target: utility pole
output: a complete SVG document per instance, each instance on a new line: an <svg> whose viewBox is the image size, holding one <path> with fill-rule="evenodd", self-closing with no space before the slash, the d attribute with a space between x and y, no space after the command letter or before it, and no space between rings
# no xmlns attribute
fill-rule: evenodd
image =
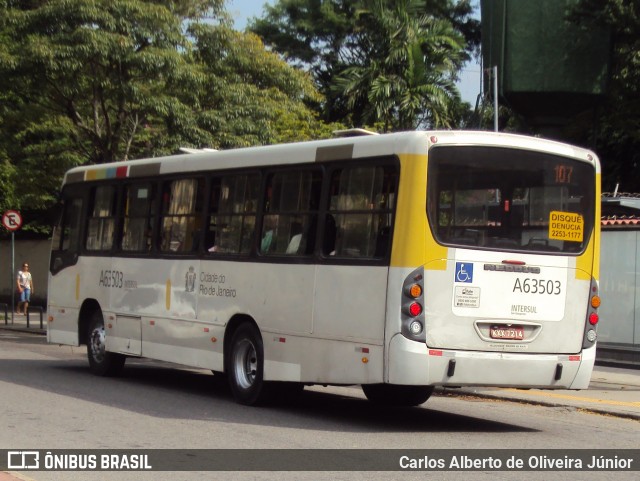
<svg viewBox="0 0 640 481"><path fill-rule="evenodd" d="M493 86L494 108L494 131L498 133L498 67L494 66L492 70L493 72Z"/></svg>

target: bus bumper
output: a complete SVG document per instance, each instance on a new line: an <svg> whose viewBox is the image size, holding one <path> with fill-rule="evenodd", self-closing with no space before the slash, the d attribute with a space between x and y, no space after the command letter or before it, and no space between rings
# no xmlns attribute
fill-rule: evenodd
<svg viewBox="0 0 640 481"><path fill-rule="evenodd" d="M389 347L388 382L392 384L410 385L457 386L479 386L557 389L584 389L588 387L595 359L595 347L583 350L580 354L532 354L505 352L451 351L439 349L431 349L425 344L411 341L399 334L392 338Z"/></svg>

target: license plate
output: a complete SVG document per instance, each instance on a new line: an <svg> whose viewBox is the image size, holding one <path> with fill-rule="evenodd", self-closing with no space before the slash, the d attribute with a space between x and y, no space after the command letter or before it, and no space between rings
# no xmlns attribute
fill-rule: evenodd
<svg viewBox="0 0 640 481"><path fill-rule="evenodd" d="M490 326L490 337L494 339L513 340L524 340L524 328L521 326Z"/></svg>

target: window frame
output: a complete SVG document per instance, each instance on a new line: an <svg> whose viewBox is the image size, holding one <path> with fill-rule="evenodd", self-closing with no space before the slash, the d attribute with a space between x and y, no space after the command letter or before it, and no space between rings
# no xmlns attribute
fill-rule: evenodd
<svg viewBox="0 0 640 481"><path fill-rule="evenodd" d="M158 183L158 190L157 194L158 198L156 227L154 225L153 247L152 251L156 253L156 257L193 256L197 256L201 250L204 218L207 208L207 200L206 195L209 188L205 174L203 171L198 171L178 176L173 175L159 176ZM167 192L171 195L170 191L165 191L165 187L186 180L194 180L196 183L196 190L192 214L169 213L172 203L170 197L167 207L167 212L165 212L164 196ZM163 248L163 237L165 230L165 218L177 218L187 220L187 224L184 229L185 239L184 243L188 237L189 232L188 218L193 218L194 224L191 230L191 243L189 249L181 249L173 250ZM198 213L198 203L199 199L201 211ZM198 221L201 224L199 229L197 225ZM169 245L174 241L169 240ZM200 193L198 190L202 185Z"/></svg>
<svg viewBox="0 0 640 481"><path fill-rule="evenodd" d="M328 161L291 163L260 167L195 171L176 174L166 174L97 181L88 181L64 186L66 198L71 197L70 191L74 196L83 198L79 254L91 256L105 256L114 255L130 258L162 258L189 257L204 260L224 259L248 262L347 265L389 265L400 181L400 161L395 154L354 159L341 159ZM381 166L389 166L394 169L395 178L393 188L395 198L392 208L383 213L390 215L390 231L388 249L383 257L348 257L323 255L322 242L326 227L323 222L329 211L331 176L338 170ZM316 217L313 249L299 254L282 254L265 255L260 253L259 246L265 218L265 197L269 180L273 175L297 171L311 172L318 176L316 180L319 193L314 196L319 202L317 209L301 210L290 213ZM207 231L212 213L212 190L217 179L239 176L255 176L257 187L257 202L255 213L246 212L241 215L255 215L251 245L247 251L241 253L225 252L208 252L205 244ZM171 184L186 179L194 179L199 187L203 188L200 213L194 204L193 221L203 225L198 234L198 245L187 251L175 252L161 249L164 218L177 215L164 212L163 195ZM125 225L126 196L132 187L146 185L153 190L152 196L155 207L149 214L149 220L153 225L150 250L126 250L122 248ZM116 192L116 212L113 244L109 250L88 250L85 243L87 235L91 194L96 188L104 185L111 186Z"/></svg>
<svg viewBox="0 0 640 481"><path fill-rule="evenodd" d="M245 259L249 259L254 256L256 240L258 220L260 216L260 199L264 178L263 171L255 168L247 168L249 169L218 171L209 172L207 176L207 192L206 203L203 226L204 234L203 249L204 257L208 259L216 258ZM240 213L224 212L217 211L217 215L212 213L212 205L213 201L212 196L213 185L216 180L220 180L221 185L224 178L237 178L241 176L249 177L256 176L257 188L254 211L244 211ZM242 242L243 230L240 234L240 249L236 252L214 251L210 251L209 241L207 235L211 226L211 219L213 216L222 217L241 217L243 221L242 224L243 228L246 217L254 216L253 231L249 247L247 251L242 251ZM247 202L246 194L242 202Z"/></svg>
<svg viewBox="0 0 640 481"><path fill-rule="evenodd" d="M390 260L395 228L397 206L399 195L401 165L397 156L385 156L354 159L347 162L333 162L328 165L327 169L320 214L321 224L319 228L322 241L320 257L323 263L334 264L359 265L363 264L380 265L388 265ZM393 169L395 178L391 189L395 196L392 207L384 210L380 209L355 209L351 211L344 209L330 209L331 195L331 180L335 171L347 169L355 169L363 167L389 167ZM328 215L334 215L340 211L347 212L357 215L389 215L389 220L386 252L381 257L371 256L351 256L331 255L325 251L324 241L331 223L327 223Z"/></svg>
<svg viewBox="0 0 640 481"><path fill-rule="evenodd" d="M82 244L82 251L88 253L95 255L107 255L114 251L119 243L119 221L120 217L119 212L119 187L116 183L110 182L103 182L88 186L87 192L86 215L83 222L84 226L84 234ZM89 246L91 227L91 222L95 219L99 219L100 225L98 232L102 232L105 220L112 222L110 244L104 248L104 233L102 234L99 248L90 248ZM110 215L104 216L94 216L93 212L96 206L96 196L99 189L110 189L112 194L110 201L111 205L111 210Z"/></svg>
<svg viewBox="0 0 640 481"><path fill-rule="evenodd" d="M318 248L318 236L320 212L326 180L326 169L315 163L306 163L265 169L260 194L260 207L256 241L256 253L258 258L287 260L303 262L307 260L312 260L316 257ZM317 207L313 209L274 210L267 212L267 203L268 189L276 176L296 173L311 173L312 177L317 174L318 178L317 194L316 199ZM290 243L294 239L289 239L288 245L284 252L280 251L272 252L263 252L261 243L265 235L265 220L266 216L308 217L316 220L307 224L306 229L307 233L312 235L307 236L306 242L311 240L313 245L310 252L305 245L304 253L287 253ZM313 177L309 189L313 196ZM300 236L304 234L304 226L301 226ZM310 201L314 200L310 197Z"/></svg>

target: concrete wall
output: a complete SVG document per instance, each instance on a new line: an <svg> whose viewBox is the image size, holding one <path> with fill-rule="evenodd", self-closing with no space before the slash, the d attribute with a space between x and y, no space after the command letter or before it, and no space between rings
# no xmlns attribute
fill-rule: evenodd
<svg viewBox="0 0 640 481"><path fill-rule="evenodd" d="M12 273L11 250L11 240L0 240L0 302L5 302L11 305L11 296L14 295L14 302L18 303L16 283L17 272L25 261L29 264L35 291L31 298L32 305L46 306L47 285L49 264L49 257L51 244L50 240L24 240L15 242L15 271Z"/></svg>
<svg viewBox="0 0 640 481"><path fill-rule="evenodd" d="M601 262L600 295L602 299L602 305L599 309L600 321L598 325L598 358L625 360L632 362L640 362L640 273L638 269L640 260L640 230L608 230L602 232L601 253Z"/></svg>

